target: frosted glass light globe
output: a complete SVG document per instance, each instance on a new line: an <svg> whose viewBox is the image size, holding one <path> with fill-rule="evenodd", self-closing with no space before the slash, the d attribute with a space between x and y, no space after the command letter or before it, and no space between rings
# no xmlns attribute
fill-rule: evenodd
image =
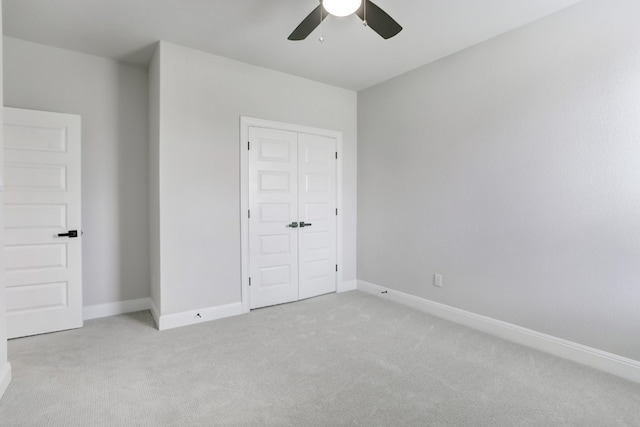
<svg viewBox="0 0 640 427"><path fill-rule="evenodd" d="M325 10L330 14L335 16L342 17L352 14L357 11L361 4L362 0L323 0L322 4Z"/></svg>

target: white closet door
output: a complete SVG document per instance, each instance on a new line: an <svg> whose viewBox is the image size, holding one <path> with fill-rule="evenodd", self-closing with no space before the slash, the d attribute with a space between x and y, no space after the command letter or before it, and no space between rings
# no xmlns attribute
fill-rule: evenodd
<svg viewBox="0 0 640 427"><path fill-rule="evenodd" d="M307 298L336 291L336 153L336 140L330 137L300 133L298 140L298 171L299 217L300 221L299 238L299 299Z"/></svg>
<svg viewBox="0 0 640 427"><path fill-rule="evenodd" d="M80 116L6 108L4 112L4 212L5 242L4 253L6 289L7 335L11 338L82 327L81 194Z"/></svg>
<svg viewBox="0 0 640 427"><path fill-rule="evenodd" d="M337 251L336 208L336 139L329 137L261 127L249 127L249 231L250 309L294 301L336 291L336 255Z"/></svg>
<svg viewBox="0 0 640 427"><path fill-rule="evenodd" d="M249 207L250 211L249 228L250 284L250 307L255 308L298 300L298 229L290 226L298 223L297 188L297 133L286 131L254 127L249 127L250 148L249 153Z"/></svg>

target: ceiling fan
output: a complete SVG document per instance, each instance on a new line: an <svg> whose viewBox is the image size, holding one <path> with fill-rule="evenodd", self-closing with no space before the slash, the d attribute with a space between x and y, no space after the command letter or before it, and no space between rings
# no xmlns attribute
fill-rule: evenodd
<svg viewBox="0 0 640 427"><path fill-rule="evenodd" d="M298 26L288 37L289 40L303 40L325 19L327 15L342 16L347 16L354 13L362 20L364 25L370 27L384 39L388 39L399 33L403 29L400 25L384 11L372 2L368 0L320 0L321 4L314 9ZM324 40L321 36L320 41Z"/></svg>

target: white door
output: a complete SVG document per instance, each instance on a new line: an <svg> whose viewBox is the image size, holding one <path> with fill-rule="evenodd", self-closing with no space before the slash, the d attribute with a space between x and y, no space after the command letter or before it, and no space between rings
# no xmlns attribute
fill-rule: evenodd
<svg viewBox="0 0 640 427"><path fill-rule="evenodd" d="M294 301L336 291L336 138L251 126L249 130L249 241L250 307L255 308Z"/></svg>
<svg viewBox="0 0 640 427"><path fill-rule="evenodd" d="M81 327L83 323L82 312L81 236L80 137L81 125L79 116L46 112L4 108L4 205L6 310L8 338L12 338Z"/></svg>
<svg viewBox="0 0 640 427"><path fill-rule="evenodd" d="M336 231L336 154L335 139L323 136L300 133L298 140L298 173L299 217L300 221L299 230L299 298L303 299L336 291L336 250L337 246Z"/></svg>
<svg viewBox="0 0 640 427"><path fill-rule="evenodd" d="M250 294L250 307L255 308L298 300L298 230L294 227L298 220L297 191L297 133L256 127L250 127L249 132L250 149L249 154L249 206L250 216L249 220Z"/></svg>

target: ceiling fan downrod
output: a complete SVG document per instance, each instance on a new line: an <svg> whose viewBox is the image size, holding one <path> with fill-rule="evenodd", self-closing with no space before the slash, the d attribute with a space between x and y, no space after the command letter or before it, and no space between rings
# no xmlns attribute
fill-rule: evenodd
<svg viewBox="0 0 640 427"><path fill-rule="evenodd" d="M363 5L363 26L366 27L368 26L367 19L367 2L365 1Z"/></svg>
<svg viewBox="0 0 640 427"><path fill-rule="evenodd" d="M321 34L318 40L319 40L320 43L323 43L324 41L323 28L323 20L324 18L322 8L320 10L320 26Z"/></svg>

